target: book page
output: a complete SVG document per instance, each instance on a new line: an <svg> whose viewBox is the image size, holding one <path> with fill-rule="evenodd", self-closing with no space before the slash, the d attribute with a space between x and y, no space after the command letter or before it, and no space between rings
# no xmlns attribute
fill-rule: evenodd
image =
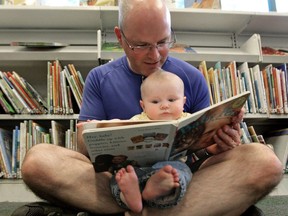
<svg viewBox="0 0 288 216"><path fill-rule="evenodd" d="M158 124L141 124L130 126L111 127L107 131L107 128L85 129L82 134L91 160L99 171L104 171L115 165L111 161L114 156L125 156L127 161L133 161L133 165L146 166L150 166L156 162L160 161L167 160L172 146L174 135L176 131L175 125L163 122ZM111 159L104 163L103 159L104 156Z"/></svg>
<svg viewBox="0 0 288 216"><path fill-rule="evenodd" d="M175 139L173 145L171 156L183 151L188 151L193 152L204 148L215 143L213 137L218 129L225 125L229 125L232 121L232 117L237 115L240 111L245 103L249 95L249 91L228 99L217 104L211 106L194 114L189 118L184 119L184 120L179 122L178 128Z"/></svg>

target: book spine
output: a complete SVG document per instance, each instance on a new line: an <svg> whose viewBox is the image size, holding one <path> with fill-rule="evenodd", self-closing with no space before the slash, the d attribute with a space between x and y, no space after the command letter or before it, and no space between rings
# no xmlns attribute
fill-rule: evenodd
<svg viewBox="0 0 288 216"><path fill-rule="evenodd" d="M260 70L260 69L257 71L260 82L261 90L261 95L263 107L262 105L261 109L261 113L262 113L266 114L268 110L267 99L267 95L266 97L267 92L265 88L263 74Z"/></svg>
<svg viewBox="0 0 288 216"><path fill-rule="evenodd" d="M12 178L12 140L12 133L6 129L0 128L0 154L2 155L2 159L4 164L5 170L6 178Z"/></svg>
<svg viewBox="0 0 288 216"><path fill-rule="evenodd" d="M266 65L266 68L268 84L270 103L270 113L276 113L275 99L275 95L273 83L272 70L272 65L268 65L267 67Z"/></svg>
<svg viewBox="0 0 288 216"><path fill-rule="evenodd" d="M287 95L286 82L285 76L285 72L281 70L280 75L281 84L282 96L283 101L284 113L287 114L288 112L288 103L286 95Z"/></svg>
<svg viewBox="0 0 288 216"><path fill-rule="evenodd" d="M272 110L271 104L270 93L269 88L268 77L266 69L265 69L261 71L262 73L263 80L265 92L266 98L267 109L267 113L270 113L271 108Z"/></svg>
<svg viewBox="0 0 288 216"><path fill-rule="evenodd" d="M76 101L78 107L80 108L81 106L81 102L80 102L78 94L73 82L72 83L72 79L73 79L69 73L69 69L65 66L64 65L64 69L66 77L67 80L71 90L72 90L73 95Z"/></svg>

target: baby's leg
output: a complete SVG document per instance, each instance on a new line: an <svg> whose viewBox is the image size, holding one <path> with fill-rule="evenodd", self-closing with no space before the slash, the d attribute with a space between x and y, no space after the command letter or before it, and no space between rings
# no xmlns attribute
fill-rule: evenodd
<svg viewBox="0 0 288 216"><path fill-rule="evenodd" d="M145 187L142 193L142 196L144 200L152 200L162 196L168 195L173 189L180 186L179 183L179 175L176 169L174 168L170 165L166 165L155 173L155 174L151 176L147 182Z"/></svg>
<svg viewBox="0 0 288 216"><path fill-rule="evenodd" d="M125 168L127 169L123 168L121 169L116 173L115 178L121 191L120 196L121 200L128 206L128 208L134 212L141 212L143 207L142 204L142 199L140 191L138 182L138 178L133 167L129 165Z"/></svg>

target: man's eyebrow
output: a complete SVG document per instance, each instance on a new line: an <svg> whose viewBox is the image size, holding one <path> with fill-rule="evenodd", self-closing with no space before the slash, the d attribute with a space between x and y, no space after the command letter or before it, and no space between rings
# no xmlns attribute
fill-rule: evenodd
<svg viewBox="0 0 288 216"><path fill-rule="evenodd" d="M131 40L131 42L135 44L140 43L142 43L145 44L143 43L148 44L153 44L146 41L137 41ZM156 42L154 43L156 43L167 40L170 36L169 35L161 39Z"/></svg>

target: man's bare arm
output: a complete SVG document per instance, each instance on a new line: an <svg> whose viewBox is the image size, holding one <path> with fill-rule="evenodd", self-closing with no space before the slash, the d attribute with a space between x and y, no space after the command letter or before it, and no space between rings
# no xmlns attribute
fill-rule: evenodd
<svg viewBox="0 0 288 216"><path fill-rule="evenodd" d="M85 121L79 121L77 124L77 151L80 153L85 154L83 155L88 156L88 152L86 147L84 143L84 140L82 134L83 128L83 124L85 124Z"/></svg>

